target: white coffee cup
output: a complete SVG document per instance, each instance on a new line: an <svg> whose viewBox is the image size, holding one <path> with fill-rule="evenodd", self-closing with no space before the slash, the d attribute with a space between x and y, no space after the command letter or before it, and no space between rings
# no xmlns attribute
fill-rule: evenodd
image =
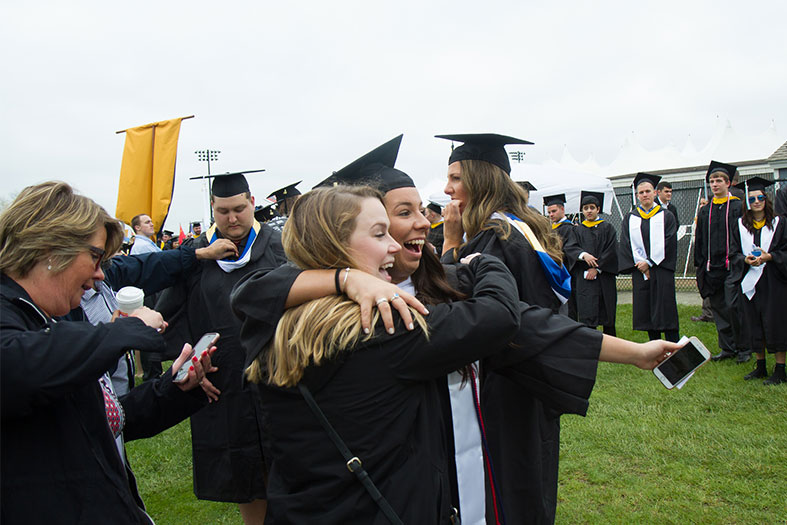
<svg viewBox="0 0 787 525"><path fill-rule="evenodd" d="M117 293L116 298L121 314L129 315L134 311L142 307L144 300L144 290L131 286L121 288Z"/></svg>

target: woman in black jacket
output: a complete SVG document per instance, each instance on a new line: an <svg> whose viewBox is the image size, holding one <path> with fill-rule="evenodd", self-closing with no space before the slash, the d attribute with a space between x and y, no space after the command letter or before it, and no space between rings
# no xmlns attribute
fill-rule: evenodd
<svg viewBox="0 0 787 525"><path fill-rule="evenodd" d="M151 523L136 492L133 475L124 467L113 435L123 430L126 440L150 436L180 421L208 401L201 395L184 394L183 390L193 389L204 376L202 365L197 359L185 384L173 385L170 370L162 379L134 389L119 400L98 382L127 349L164 352L164 341L159 333L166 325L159 313L143 308L115 322L93 326L86 322L56 321L79 305L83 292L104 276L100 265L105 254L117 252L123 238L119 223L89 198L75 194L66 183L50 182L24 189L0 217L0 404L2 408L2 429L0 438L2 501L0 521L10 523ZM186 360L186 347L175 368ZM201 362L210 367L207 356Z"/></svg>

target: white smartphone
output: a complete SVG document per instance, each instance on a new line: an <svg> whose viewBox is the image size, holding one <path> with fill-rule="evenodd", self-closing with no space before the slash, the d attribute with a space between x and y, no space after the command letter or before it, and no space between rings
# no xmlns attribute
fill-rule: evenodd
<svg viewBox="0 0 787 525"><path fill-rule="evenodd" d="M220 337L220 333L205 333L193 348L191 353L187 361L183 363L178 371L173 378L173 382L180 382L187 377L191 359L194 355L199 355L206 350L214 346Z"/></svg>
<svg viewBox="0 0 787 525"><path fill-rule="evenodd" d="M664 385L668 389L672 389L706 362L710 359L710 353L705 347L700 340L695 337L691 337L687 343L653 369L653 373Z"/></svg>

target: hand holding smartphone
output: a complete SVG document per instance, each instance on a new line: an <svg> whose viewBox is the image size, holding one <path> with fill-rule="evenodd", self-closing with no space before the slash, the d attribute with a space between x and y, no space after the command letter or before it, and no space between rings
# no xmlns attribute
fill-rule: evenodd
<svg viewBox="0 0 787 525"><path fill-rule="evenodd" d="M204 334L193 348L191 353L187 361L183 363L178 371L173 377L173 382L181 382L187 377L189 364L192 358L192 357L201 355L205 351L211 348L218 340L221 334L213 332Z"/></svg>
<svg viewBox="0 0 787 525"><path fill-rule="evenodd" d="M682 387L682 383L686 381L694 372L698 368L710 359L710 353L698 338L690 337L684 346L679 349L653 369L653 373L662 383L666 388L671 389L677 386L678 388Z"/></svg>

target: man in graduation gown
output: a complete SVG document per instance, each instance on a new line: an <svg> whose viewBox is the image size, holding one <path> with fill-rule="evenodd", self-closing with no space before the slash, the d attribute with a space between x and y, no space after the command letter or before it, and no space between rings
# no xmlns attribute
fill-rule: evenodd
<svg viewBox="0 0 787 525"><path fill-rule="evenodd" d="M597 217L603 207L604 194L599 192L582 191L580 204L585 220L576 227L576 240L581 251L572 268L572 297L576 298L578 322L594 328L601 324L605 334L616 336L615 324L617 299L616 278L618 271L618 255L617 234L611 223Z"/></svg>
<svg viewBox="0 0 787 525"><path fill-rule="evenodd" d="M633 184L639 204L625 217L622 225L619 249L619 272L632 274L633 300L633 329L647 331L651 340L660 338L663 331L667 340L677 342L679 328L674 275L677 258L677 226L673 215L654 203L655 189L660 177L645 173L638 173Z"/></svg>
<svg viewBox="0 0 787 525"><path fill-rule="evenodd" d="M221 392L219 401L209 405L191 418L194 490L199 499L238 503L245 522L261 521L265 511L265 468L260 437L259 416L251 387L243 385L244 355L239 339L240 323L230 308L230 293L234 285L245 276L257 270L276 267L286 262L279 233L253 219L254 199L251 195L247 181L241 172L214 177L211 202L216 222L200 237L191 241L197 249L223 238L231 240L236 246L237 256L215 261L201 261L184 284L167 289L156 306L171 324L167 331L168 345L181 345L183 341L196 342L205 332L218 332L220 337L214 363L219 369L212 381Z"/></svg>
<svg viewBox="0 0 787 525"><path fill-rule="evenodd" d="M442 254L443 242L443 226L442 207L437 203L429 201L424 211L424 215L430 223L430 229L427 235L427 241L434 246L437 254Z"/></svg>
<svg viewBox="0 0 787 525"><path fill-rule="evenodd" d="M712 161L706 173L706 181L710 186L713 196L712 201L707 205L700 208L696 225L694 259L698 289L702 298L709 298L714 321L717 328L720 352L711 359L718 360L737 357L740 362L748 361L749 354L742 351L739 357L735 340L735 332L739 328L735 314L738 303L732 289L725 286L730 268L730 232L743 212L741 200L729 193L730 182L737 171L736 166Z"/></svg>
<svg viewBox="0 0 787 525"><path fill-rule="evenodd" d="M552 229L561 237L563 248L563 263L566 268L570 272L580 253L576 238L575 227L565 215L565 206L566 198L564 193L544 197L544 204L546 208L547 215L552 223ZM560 313L566 314L573 319L577 319L577 310L576 297L574 292L575 288L575 283L572 275L571 287L572 291L568 302L560 308Z"/></svg>

